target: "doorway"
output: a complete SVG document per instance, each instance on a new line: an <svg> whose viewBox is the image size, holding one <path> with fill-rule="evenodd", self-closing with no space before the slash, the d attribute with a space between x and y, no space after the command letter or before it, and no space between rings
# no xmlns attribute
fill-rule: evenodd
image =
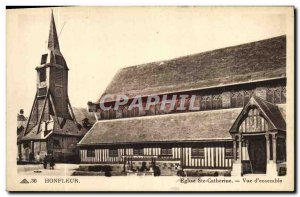
<svg viewBox="0 0 300 197"><path fill-rule="evenodd" d="M264 135L259 135L257 136L249 136L245 137L245 139L247 142L248 151L249 155L250 173L259 174L265 174L266 172L266 140Z"/></svg>

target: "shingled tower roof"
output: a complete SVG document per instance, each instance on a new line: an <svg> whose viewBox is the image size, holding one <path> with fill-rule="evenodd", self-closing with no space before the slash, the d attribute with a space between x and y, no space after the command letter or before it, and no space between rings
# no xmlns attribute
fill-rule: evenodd
<svg viewBox="0 0 300 197"><path fill-rule="evenodd" d="M51 19L49 35L48 42L48 49L54 51L52 50L56 50L60 51L59 43L58 38L55 22L53 12L53 10L51 14Z"/></svg>

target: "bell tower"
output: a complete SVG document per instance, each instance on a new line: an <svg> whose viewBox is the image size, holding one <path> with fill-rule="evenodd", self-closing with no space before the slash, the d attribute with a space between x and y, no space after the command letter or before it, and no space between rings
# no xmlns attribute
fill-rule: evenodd
<svg viewBox="0 0 300 197"><path fill-rule="evenodd" d="M26 127L25 135L33 128L37 126L37 132L41 131L40 130L40 126L42 122L57 121L62 128L66 119L73 120L76 124L76 120L69 100L68 93L68 68L65 60L60 50L59 42L54 18L52 11L51 16L50 28L48 40L47 50L41 57L40 65L36 66L37 76L37 90L35 98L29 119L28 124Z"/></svg>

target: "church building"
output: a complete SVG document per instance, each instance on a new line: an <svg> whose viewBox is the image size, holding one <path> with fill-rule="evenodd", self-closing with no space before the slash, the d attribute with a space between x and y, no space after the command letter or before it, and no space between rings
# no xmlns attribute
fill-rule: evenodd
<svg viewBox="0 0 300 197"><path fill-rule="evenodd" d="M187 172L191 170L205 170L219 172L226 170L230 172L232 176L253 173L277 175L280 168L285 168L286 156L286 105L286 35L263 40L182 57L165 61L161 61L124 68L117 73L98 101L88 103L89 110L95 113L98 120L79 143L81 164L106 164L115 165L120 164L129 165L131 169L140 169L142 164L159 166L162 172L167 174L180 168ZM130 109L127 105L117 109L103 110L100 106L101 98L110 95L127 95L130 101L137 97L141 98L144 106L148 96L157 95L162 99L165 94L169 98L181 94L188 95L184 105L189 107L192 95L196 96L194 105L200 107L196 112L188 109L184 111L177 110L178 105L172 110L160 110L161 100L148 110ZM105 106L114 106L116 101L112 99L105 102ZM119 170L126 170L125 166ZM175 101L180 104L180 99Z"/></svg>
<svg viewBox="0 0 300 197"><path fill-rule="evenodd" d="M68 73L69 69L63 56L60 50L59 42L53 14L52 12L51 18L50 29L48 41L47 53L42 55L40 65L36 67L37 75L36 93L32 108L27 121L22 121L23 128L18 126L18 161L23 162L34 161L37 155L42 158L47 154L52 154L56 162L78 162L79 158L79 153L77 144L82 138L91 126L89 122L88 113L80 110L76 110L78 117L76 117L68 96ZM21 120L18 115L18 125Z"/></svg>

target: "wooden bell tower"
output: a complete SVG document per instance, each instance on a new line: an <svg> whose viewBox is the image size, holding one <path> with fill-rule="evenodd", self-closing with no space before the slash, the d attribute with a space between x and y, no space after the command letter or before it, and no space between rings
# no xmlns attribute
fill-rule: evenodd
<svg viewBox="0 0 300 197"><path fill-rule="evenodd" d="M65 60L60 50L59 42L56 28L53 13L52 11L48 43L47 52L41 56L41 60L40 65L36 67L37 75L37 90L35 98L27 126L26 127L25 135L34 127L38 126L37 132L40 132L40 126L42 122L52 121L58 121L60 126L63 127L64 122L68 119L73 120L76 124L76 120L69 100L68 93L68 68Z"/></svg>

